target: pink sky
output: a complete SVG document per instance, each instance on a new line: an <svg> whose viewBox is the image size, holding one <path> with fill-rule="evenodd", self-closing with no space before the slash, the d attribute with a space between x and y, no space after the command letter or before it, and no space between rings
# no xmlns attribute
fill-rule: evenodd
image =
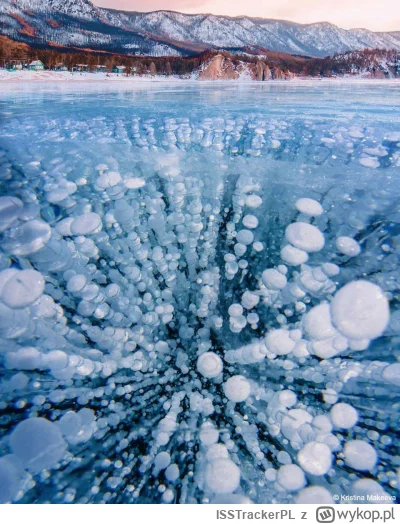
<svg viewBox="0 0 400 524"><path fill-rule="evenodd" d="M398 0L247 0L243 2L236 0L94 0L95 4L104 7L134 11L173 10L188 13L205 13L222 14L232 16L245 15L288 20L304 23L308 23L320 21L329 21L343 28L362 27L377 31L383 31L400 30L400 10Z"/></svg>

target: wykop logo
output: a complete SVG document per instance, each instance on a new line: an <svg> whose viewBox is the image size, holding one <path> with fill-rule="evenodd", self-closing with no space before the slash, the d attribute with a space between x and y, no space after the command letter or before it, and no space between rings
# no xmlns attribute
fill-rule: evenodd
<svg viewBox="0 0 400 524"><path fill-rule="evenodd" d="M316 513L316 518L317 522L324 524L330 524L334 522L335 520L335 509L331 507L327 506L322 506L317 508Z"/></svg>

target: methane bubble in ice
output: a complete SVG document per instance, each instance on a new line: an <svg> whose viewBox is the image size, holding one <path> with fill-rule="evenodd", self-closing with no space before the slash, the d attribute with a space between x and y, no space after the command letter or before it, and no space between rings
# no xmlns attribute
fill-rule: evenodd
<svg viewBox="0 0 400 524"><path fill-rule="evenodd" d="M297 210L305 215L312 217L320 216L323 212L323 209L320 203L315 200L308 198L301 198L297 200L296 205Z"/></svg>
<svg viewBox="0 0 400 524"><path fill-rule="evenodd" d="M18 111L18 118L9 118L0 157L0 337L0 503L109 503L220 504L283 503L333 504L335 495L379 496L392 503L399 493L400 282L399 271L400 242L399 193L400 139L393 122L381 125L346 110L339 119L290 111L267 114L214 112L214 105L201 116L188 111L149 111L154 100L140 95L141 109L137 114L118 99L118 108L110 108L112 97L99 97L98 115L70 110L70 97L64 96L37 120ZM67 108L62 116L55 111L56 104Z"/></svg>
<svg viewBox="0 0 400 524"><path fill-rule="evenodd" d="M275 290L283 289L286 286L287 280L285 275L274 269L266 269L262 274L262 280L265 286L270 289Z"/></svg>
<svg viewBox="0 0 400 524"><path fill-rule="evenodd" d="M51 236L51 228L47 223L39 219L34 219L19 224L14 228L10 229L4 234L3 246L10 254L22 256L30 255L42 249L48 242Z"/></svg>
<svg viewBox="0 0 400 524"><path fill-rule="evenodd" d="M257 228L259 222L258 221L257 217L253 215L245 215L243 219L243 224L246 228L251 229Z"/></svg>
<svg viewBox="0 0 400 524"><path fill-rule="evenodd" d="M356 424L358 419L358 415L357 410L350 405L346 403L341 402L334 405L330 412L331 419L335 427L347 429L352 428Z"/></svg>
<svg viewBox="0 0 400 524"><path fill-rule="evenodd" d="M71 231L73 235L84 235L93 233L101 227L101 220L100 216L96 213L90 212L75 218L71 225Z"/></svg>
<svg viewBox="0 0 400 524"><path fill-rule="evenodd" d="M304 487L306 483L305 475L302 469L298 466L294 464L288 464L280 467L277 474L277 480L278 484L288 492L293 491L297 491Z"/></svg>
<svg viewBox="0 0 400 524"><path fill-rule="evenodd" d="M23 205L22 201L18 198L9 196L2 196L0 199L0 231L3 232L14 224L17 223L20 212L22 211Z"/></svg>
<svg viewBox="0 0 400 524"><path fill-rule="evenodd" d="M225 382L224 387L224 391L227 398L231 401L237 403L245 401L248 397L250 393L250 384L243 376L237 375L231 377Z"/></svg>
<svg viewBox="0 0 400 524"><path fill-rule="evenodd" d="M344 454L345 462L348 466L356 470L363 471L371 471L375 467L377 460L377 454L374 448L368 443L364 441L360 440L354 440L352 441L347 441L344 447L343 454Z"/></svg>
<svg viewBox="0 0 400 524"><path fill-rule="evenodd" d="M283 261L287 264L291 266L298 266L307 262L308 258L308 254L304 251L296 248L290 245L287 245L281 250L280 255Z"/></svg>
<svg viewBox="0 0 400 524"><path fill-rule="evenodd" d="M342 334L350 339L360 340L361 339L373 339L382 335L389 321L389 307L387 298L380 287L365 280L359 280L347 284L336 293L333 299L331 308L333 323Z"/></svg>
<svg viewBox="0 0 400 524"><path fill-rule="evenodd" d="M208 378L212 378L216 377L222 373L223 368L223 364L221 358L213 352L206 352L199 357L197 363L197 369L203 376Z"/></svg>
<svg viewBox="0 0 400 524"><path fill-rule="evenodd" d="M310 486L300 491L296 499L296 504L334 504L333 498L329 490L324 487L320 486Z"/></svg>
<svg viewBox="0 0 400 524"><path fill-rule="evenodd" d="M43 277L39 272L31 269L25 269L27 270L17 271L10 276L3 284L0 296L5 304L11 308L17 309L25 307L36 301L42 294L44 290L45 284ZM3 273L9 270L5 270L0 275L0 280Z"/></svg>
<svg viewBox="0 0 400 524"><path fill-rule="evenodd" d="M308 253L320 251L324 246L324 235L314 226L306 223L296 222L289 225L286 229L286 238L290 244L299 249Z"/></svg>
<svg viewBox="0 0 400 524"><path fill-rule="evenodd" d="M277 329L269 332L266 337L265 342L266 346L270 352L279 355L285 355L291 353L295 347L296 343L290 336L290 334L288 331L281 329Z"/></svg>
<svg viewBox="0 0 400 524"><path fill-rule="evenodd" d="M231 493L239 487L240 479L240 471L236 464L232 460L225 458L221 458L214 460L207 464L205 474L206 487L213 492L219 494Z"/></svg>
<svg viewBox="0 0 400 524"><path fill-rule="evenodd" d="M0 504L8 503L17 496L21 483L21 475L23 471L18 463L18 459L13 455L6 455L0 458Z"/></svg>
<svg viewBox="0 0 400 524"><path fill-rule="evenodd" d="M55 466L61 460L65 453L67 446L58 427L50 421L43 418L33 418L20 422L10 436L10 446L12 451L26 469L36 473Z"/></svg>
<svg viewBox="0 0 400 524"><path fill-rule="evenodd" d="M343 254L352 257L359 255L361 249L357 241L356 242L353 238L341 236L343 237L337 237L336 244L337 249Z"/></svg>
<svg viewBox="0 0 400 524"><path fill-rule="evenodd" d="M298 459L299 463L305 472L318 476L325 475L330 469L332 461L332 455L329 447L325 444L317 442L309 442L302 448L298 454Z"/></svg>

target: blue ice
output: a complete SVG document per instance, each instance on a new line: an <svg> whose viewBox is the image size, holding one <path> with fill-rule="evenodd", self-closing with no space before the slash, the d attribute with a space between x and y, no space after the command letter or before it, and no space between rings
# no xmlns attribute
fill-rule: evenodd
<svg viewBox="0 0 400 524"><path fill-rule="evenodd" d="M124 86L30 84L2 87L0 161L0 503L331 503L350 493L367 502L393 503L400 489L399 414L400 360L399 265L400 243L400 115L398 82L318 82L266 84L173 83Z"/></svg>

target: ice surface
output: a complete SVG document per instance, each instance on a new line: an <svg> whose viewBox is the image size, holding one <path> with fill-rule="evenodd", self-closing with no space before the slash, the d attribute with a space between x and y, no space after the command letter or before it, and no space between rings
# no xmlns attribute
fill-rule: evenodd
<svg viewBox="0 0 400 524"><path fill-rule="evenodd" d="M21 86L4 93L0 108L4 122L0 154L0 369L0 502L128 503L332 503L335 494L375 494L390 502L399 492L399 349L400 159L398 86L391 83L293 85L126 87Z"/></svg>

